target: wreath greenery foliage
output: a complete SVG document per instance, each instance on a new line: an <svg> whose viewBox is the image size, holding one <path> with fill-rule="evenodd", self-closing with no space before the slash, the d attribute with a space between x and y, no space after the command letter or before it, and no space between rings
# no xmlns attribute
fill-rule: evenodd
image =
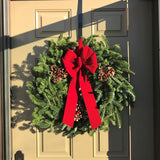
<svg viewBox="0 0 160 160"><path fill-rule="evenodd" d="M53 74L51 74L51 66L56 66L60 68L63 68L62 58L68 49L74 50L78 43L74 41L71 41L69 37L66 38L60 35L56 43L52 39L48 43L48 47L47 51L40 55L38 64L32 68L31 72L34 80L27 82L27 92L31 100L35 106L33 113L33 118L32 123L39 128L49 129L52 131L59 131L63 132L63 135L67 135L68 137L73 136L87 132L92 136L96 130L92 130L89 121L88 116L85 116L79 120L74 122L73 128L70 127L62 123L62 121L67 95L68 87L70 79L69 75L65 78L63 78L55 83L53 81ZM112 47L109 47L109 43L106 37L102 35L102 41L97 41L95 34L87 38L82 37L84 46L87 45L96 53L97 59L99 66L94 74L86 73L90 81L99 110L100 116L101 116L102 124L99 128L100 130L107 131L110 124L116 125L121 129L121 123L120 112L126 107L133 104L135 101L135 95L133 90L133 86L128 82L128 74L135 74L129 68L129 64L122 57L120 53L120 46L116 44ZM104 81L98 78L101 66L105 67L109 66L113 68L115 72L114 76L110 76ZM82 98L79 94L79 102L85 111L85 106Z"/></svg>

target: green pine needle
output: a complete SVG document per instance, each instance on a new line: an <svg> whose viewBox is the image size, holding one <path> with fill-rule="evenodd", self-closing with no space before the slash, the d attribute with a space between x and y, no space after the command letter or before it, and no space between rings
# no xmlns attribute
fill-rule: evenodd
<svg viewBox="0 0 160 160"><path fill-rule="evenodd" d="M108 39L103 35L99 41L95 38L99 37L97 35L93 35L87 38L82 37L84 46L87 45L96 53L98 65L97 69L94 75L88 72L86 72L92 86L92 87L102 121L102 125L98 129L92 130L88 116L85 116L77 122L74 122L73 128L70 127L62 123L63 115L68 92L68 88L71 78L68 74L68 77L56 83L52 82L52 75L50 69L51 65L56 65L60 68L64 68L62 58L64 56L68 49L74 50L78 46L78 42L72 41L70 37L65 37L61 34L56 42L53 40L48 40L48 48L44 53L39 55L38 63L31 69L31 73L33 77L33 80L26 83L27 88L27 92L31 101L34 105L32 116L33 116L32 124L39 128L47 129L51 132L61 132L68 137L75 136L79 134L84 134L86 131L89 135L93 136L97 130L109 131L110 125L116 126L116 125L120 128L122 127L120 114L124 109L126 107L134 103L136 99L133 86L128 81L128 74L136 74L130 69L130 66L127 61L123 60L122 54L120 53L121 49L119 45L116 44L110 48ZM100 81L98 77L99 75L99 66L113 67L115 71L115 75L113 77L109 77L107 81ZM79 95L79 103L85 108L83 97Z"/></svg>

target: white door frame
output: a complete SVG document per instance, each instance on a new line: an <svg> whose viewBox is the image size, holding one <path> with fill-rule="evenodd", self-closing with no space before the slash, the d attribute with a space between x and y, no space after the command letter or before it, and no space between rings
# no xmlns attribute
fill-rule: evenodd
<svg viewBox="0 0 160 160"><path fill-rule="evenodd" d="M10 42L9 35L9 0L0 0L0 2L2 6L2 10L0 11L2 16L2 34L3 32L1 39L2 37L2 50L1 61L3 62L3 66L1 70L2 76L3 74L2 81L2 87L3 85L2 92L2 111L3 127L2 126L3 134L3 160L11 160L11 140L10 115L10 45L9 40Z"/></svg>
<svg viewBox="0 0 160 160"><path fill-rule="evenodd" d="M2 30L2 15L0 12L0 114L2 117L2 94L3 94L2 89L3 91L2 85L3 87L2 82L2 76L3 78L2 74L3 75L2 71L3 67L2 54L3 49L2 48L2 41L3 43L2 38L2 33L3 35ZM3 144L2 146L3 141L2 134L3 130L2 132L2 122L3 124L2 119L2 118L1 116L0 119L0 159L2 159L3 149ZM2 11L2 3L0 3L0 11Z"/></svg>

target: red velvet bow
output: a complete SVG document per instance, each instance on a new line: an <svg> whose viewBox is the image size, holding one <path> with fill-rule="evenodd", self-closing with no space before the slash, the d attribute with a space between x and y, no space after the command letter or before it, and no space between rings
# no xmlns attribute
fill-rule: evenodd
<svg viewBox="0 0 160 160"><path fill-rule="evenodd" d="M83 49L83 42L82 39L78 40L79 46L73 51L69 49L65 55L62 59L67 72L69 73L72 78L70 83L69 86L67 99L63 118L63 123L71 127L73 127L74 119L78 97L78 89L81 88L82 95L86 106L88 115L92 129L94 129L101 125L101 121L97 106L92 89L89 81L86 74L86 69L90 71L91 73L95 73L98 63L97 65L97 60L95 52L93 52L91 48L87 46L86 45Z"/></svg>

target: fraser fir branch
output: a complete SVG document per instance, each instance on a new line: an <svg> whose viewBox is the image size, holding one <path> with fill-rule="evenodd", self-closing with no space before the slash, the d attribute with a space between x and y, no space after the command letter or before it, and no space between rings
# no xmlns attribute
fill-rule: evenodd
<svg viewBox="0 0 160 160"><path fill-rule="evenodd" d="M115 108L115 112L117 120L118 126L120 129L121 127L121 121L119 113L120 112L116 109L118 108Z"/></svg>
<svg viewBox="0 0 160 160"><path fill-rule="evenodd" d="M113 105L117 107L119 111L122 111L124 107L121 103L118 102L120 101L115 101L114 99L113 104Z"/></svg>
<svg viewBox="0 0 160 160"><path fill-rule="evenodd" d="M102 35L102 39L103 39L105 43L106 49L109 49L109 42L105 35Z"/></svg>
<svg viewBox="0 0 160 160"><path fill-rule="evenodd" d="M131 98L132 102L135 102L135 96L133 91L128 89L127 88L126 92L129 96Z"/></svg>
<svg viewBox="0 0 160 160"><path fill-rule="evenodd" d="M117 44L114 45L114 46L109 49L112 50L116 52L120 52L121 51L121 47Z"/></svg>
<svg viewBox="0 0 160 160"><path fill-rule="evenodd" d="M78 42L72 41L71 42L70 37L65 38L61 34L57 41L52 40L48 41L48 49L44 53L40 55L38 64L33 67L31 71L33 78L33 82L27 82L27 92L31 100L35 106L32 114L33 118L32 124L40 128L50 129L50 131L59 131L63 132L63 135L67 135L69 137L73 136L87 132L91 135L95 134L96 129L92 131L89 120L87 116L82 119L78 122L75 122L73 128L70 127L63 124L62 121L65 105L68 89L68 83L70 82L70 78L63 79L54 84L51 79L50 69L51 65L56 65L61 68L64 67L61 59L65 54L68 49L74 50L77 45L78 47ZM134 72L129 69L129 64L122 59L122 55L120 53L121 49L119 45L115 45L112 47L109 46L109 42L105 36L101 36L103 41L97 41L95 34L87 38L83 37L83 42L84 46L87 45L96 53L97 59L99 66L109 66L113 67L115 71L115 75L113 77L109 77L107 81L103 82L98 80L99 68L94 75L87 73L87 76L90 80L96 101L99 106L99 111L101 118L103 124L98 129L105 131L109 130L109 124L116 125L116 123L120 129L121 126L120 112L131 103L135 102L135 95L133 91L133 86L128 82L126 77L122 74L134 74ZM80 97L79 100L84 106L83 97Z"/></svg>

